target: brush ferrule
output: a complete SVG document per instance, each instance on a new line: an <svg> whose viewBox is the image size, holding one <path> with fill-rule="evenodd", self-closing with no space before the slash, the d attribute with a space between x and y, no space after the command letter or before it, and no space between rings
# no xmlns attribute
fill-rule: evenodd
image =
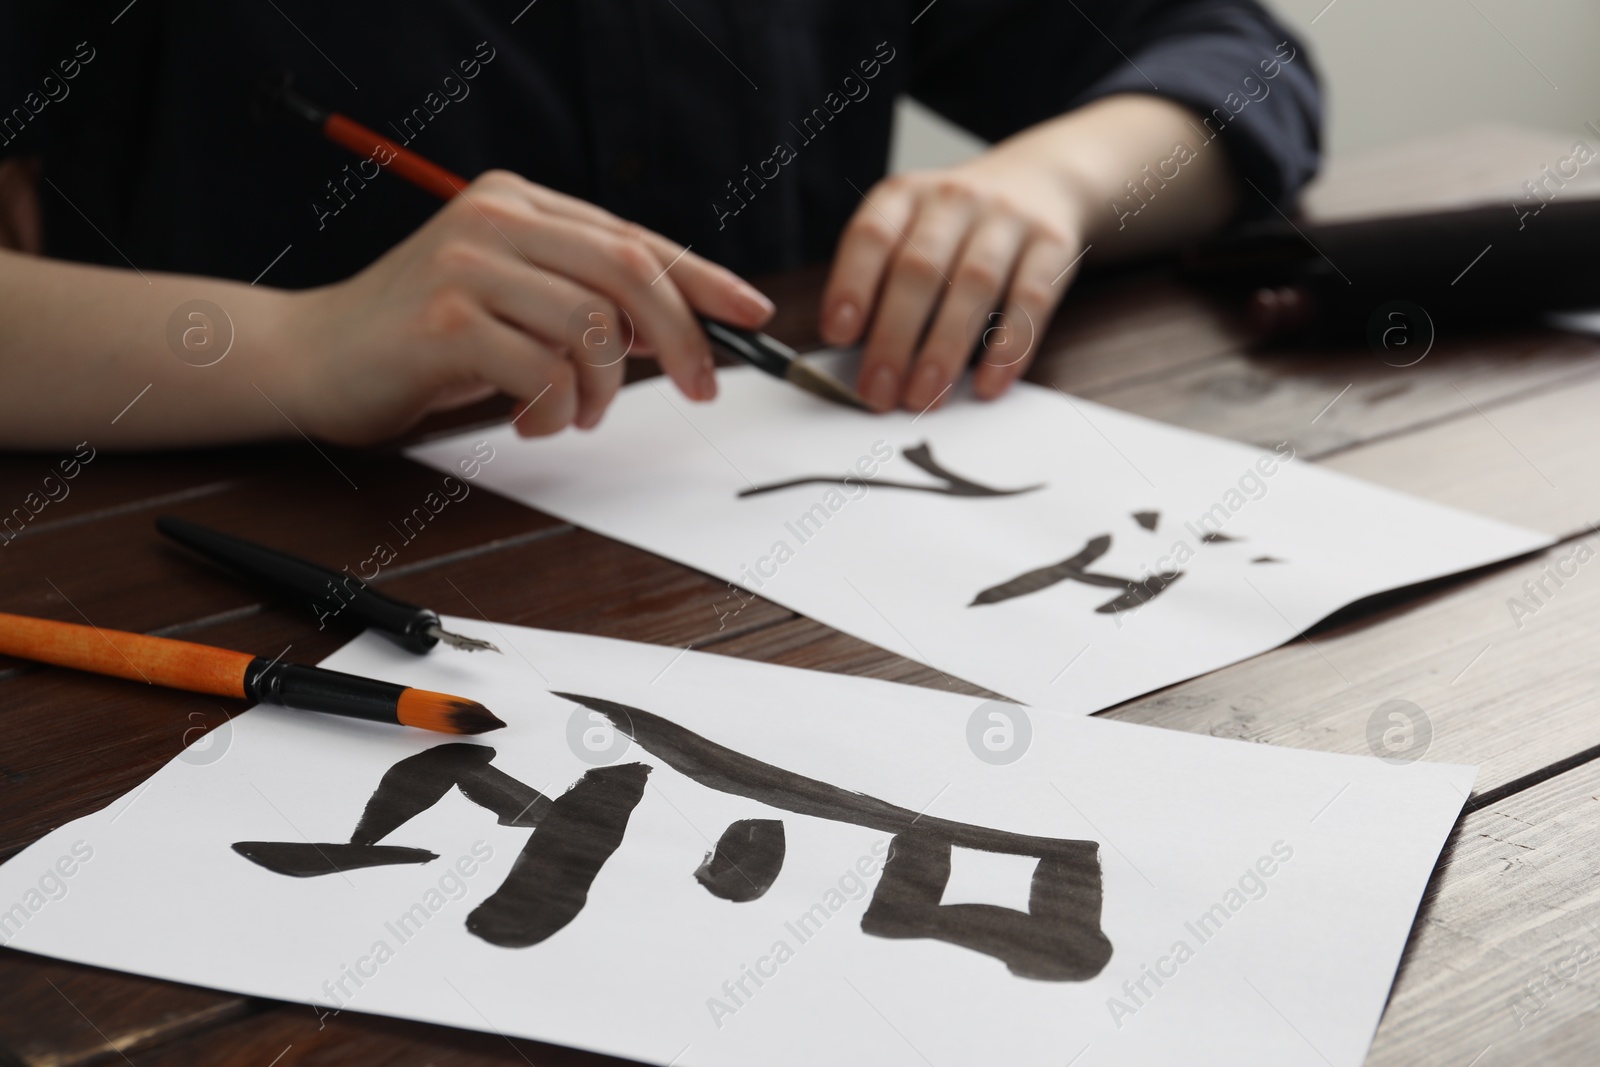
<svg viewBox="0 0 1600 1067"><path fill-rule="evenodd" d="M408 651L419 654L427 653L440 642L441 618L432 609L417 609L395 602L395 622L400 623L402 628L389 634L393 639ZM412 614L402 622L403 612L409 608Z"/></svg>
<svg viewBox="0 0 1600 1067"><path fill-rule="evenodd" d="M784 378L794 357L793 350L771 338L754 331L743 330L701 315L698 320L713 343L742 361L774 377Z"/></svg>
<svg viewBox="0 0 1600 1067"><path fill-rule="evenodd" d="M315 667L257 659L246 670L245 687L247 696L258 701L297 709L323 712L390 723L397 723L397 709L400 696L406 687L396 684L341 673Z"/></svg>

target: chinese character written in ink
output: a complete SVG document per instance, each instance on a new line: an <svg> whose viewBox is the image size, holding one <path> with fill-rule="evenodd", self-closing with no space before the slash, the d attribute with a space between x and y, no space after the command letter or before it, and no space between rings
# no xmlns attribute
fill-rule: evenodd
<svg viewBox="0 0 1600 1067"><path fill-rule="evenodd" d="M872 478L868 484L875 487L917 491L950 496L979 498L990 497L1003 497L1024 494L1043 488L1041 484L1012 489L1001 489L988 486L955 474L937 462L933 457L930 445L925 442L914 447L903 450L902 454L909 462L940 480L943 484L936 485L918 484ZM822 475L801 477L744 489L736 495L743 498L809 484L835 484L849 486L854 473L841 476Z"/></svg>
<svg viewBox="0 0 1600 1067"><path fill-rule="evenodd" d="M936 940L988 955L1019 977L1048 981L1084 981L1101 972L1113 950L1101 928L1102 884L1097 842L1025 835L928 816L747 757L644 710L578 694L557 693L605 717L651 755L702 786L793 813L875 829L892 835L883 872L861 921L862 932L880 938ZM378 843L456 788L470 801L495 813L500 824L533 830L503 883L466 917L467 931L496 946L519 949L540 943L577 918L604 863L620 847L631 814L642 800L650 766L635 763L591 769L561 796L551 799L494 767L493 747L448 742L401 761L385 772L347 843L241 841L232 846L239 854L274 873L305 878L361 867L425 863L437 856L430 850ZM761 898L781 874L786 850L784 826L775 819L743 819L733 822L692 874L712 895L737 904ZM1026 910L981 904L942 904L954 846L1037 859Z"/></svg>

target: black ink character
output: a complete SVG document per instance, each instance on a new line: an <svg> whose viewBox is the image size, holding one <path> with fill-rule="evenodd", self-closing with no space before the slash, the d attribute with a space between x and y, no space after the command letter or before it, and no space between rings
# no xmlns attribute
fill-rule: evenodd
<svg viewBox="0 0 1600 1067"><path fill-rule="evenodd" d="M1155 597L1183 576L1183 571L1163 571L1139 581L1088 571L1087 567L1110 550L1111 535L1103 534L1090 539L1081 551L1065 560L1049 566L1030 571L1008 581L980 591L968 607L995 603L1040 591L1067 579L1089 585L1120 589L1119 595L1095 608L1096 613L1112 614L1137 608Z"/></svg>
<svg viewBox="0 0 1600 1067"><path fill-rule="evenodd" d="M695 873L696 878L712 895L737 903L749 902L763 896L780 873L786 852L786 837L782 822L769 819L749 819L733 822L719 839L713 852L709 853Z"/></svg>
<svg viewBox="0 0 1600 1067"><path fill-rule="evenodd" d="M876 829L893 835L882 876L862 921L863 932L880 938L934 938L1000 959L1018 977L1054 981L1081 981L1097 976L1111 956L1111 944L1099 927L1103 892L1097 842L1022 835L928 816L779 768L723 747L652 713L601 699L566 693L556 694L602 714L649 753L700 785L795 813ZM949 874L951 846L1039 859L1031 885L1029 911L980 904L940 905Z"/></svg>
<svg viewBox="0 0 1600 1067"><path fill-rule="evenodd" d="M1000 497L1024 494L1042 488L1042 484L1013 489L997 489L969 480L946 469L933 459L930 445L925 442L917 446L904 450L902 454L908 461L946 484L937 486L873 479L869 483L872 487L900 489L963 497ZM854 475L840 476L809 476L745 489L736 494L742 498L809 484L835 484L849 486Z"/></svg>
<svg viewBox="0 0 1600 1067"><path fill-rule="evenodd" d="M378 841L436 803L454 786L470 801L495 813L501 825L537 828L500 887L468 916L467 929L488 942L503 947L527 947L548 938L576 917L600 868L619 846L630 815L642 797L649 767L638 763L592 769L555 801L490 765L497 750L481 745L448 742L398 762L386 772L366 807L349 843L239 842L232 846L240 855L278 874L306 877L371 866L427 863L438 855L425 849L377 845Z"/></svg>
<svg viewBox="0 0 1600 1067"><path fill-rule="evenodd" d="M647 752L702 786L792 812L876 829L893 835L882 876L862 920L862 932L881 938L930 938L990 955L1019 977L1051 981L1084 981L1100 973L1113 951L1100 926L1102 891L1097 843L1014 834L925 815L787 771L732 751L651 713L597 698L557 693L605 717ZM357 867L427 862L437 856L428 850L379 845L378 841L458 788L467 799L497 814L500 824L534 829L503 884L467 917L468 931L502 947L526 947L543 941L577 917L602 866L620 845L631 813L642 798L649 767L637 763L592 770L554 801L493 767L494 748L449 742L402 761L385 773L348 843L238 842L235 851L275 873L304 877ZM748 819L731 824L694 874L710 894L737 904L760 898L780 875L786 849L784 826L775 819ZM1027 911L979 904L941 905L953 846L1037 859Z"/></svg>

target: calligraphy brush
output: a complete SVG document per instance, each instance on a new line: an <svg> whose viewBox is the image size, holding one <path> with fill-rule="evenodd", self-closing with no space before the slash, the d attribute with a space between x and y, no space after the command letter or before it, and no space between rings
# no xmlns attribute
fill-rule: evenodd
<svg viewBox="0 0 1600 1067"><path fill-rule="evenodd" d="M303 665L293 664L200 644L31 617L0 613L0 654L187 691L248 700L454 734L478 734L507 725L482 705L468 699Z"/></svg>
<svg viewBox="0 0 1600 1067"><path fill-rule="evenodd" d="M309 561L184 520L164 515L156 520L157 529L168 537L230 569L312 601L329 600L338 605L337 614L347 611L356 622L384 633L412 653L426 653L442 642L455 649L500 651L493 643L443 630L439 614L376 592L354 575L334 571Z"/></svg>
<svg viewBox="0 0 1600 1067"><path fill-rule="evenodd" d="M274 85L264 84L259 91L259 101L276 105L283 112L319 130L325 138L359 155L376 159L380 153L389 156L388 167L411 183L442 199L449 200L469 185L464 179L341 114L329 110L296 93L285 84ZM830 402L870 412L871 408L854 390L822 370L804 362L792 348L760 331L745 330L705 316L697 316L708 337L721 349L753 367Z"/></svg>
<svg viewBox="0 0 1600 1067"><path fill-rule="evenodd" d="M698 318L711 340L723 349L760 371L783 380L825 400L866 411L872 410L860 396L833 376L803 361L792 348L765 333L738 328L704 316Z"/></svg>

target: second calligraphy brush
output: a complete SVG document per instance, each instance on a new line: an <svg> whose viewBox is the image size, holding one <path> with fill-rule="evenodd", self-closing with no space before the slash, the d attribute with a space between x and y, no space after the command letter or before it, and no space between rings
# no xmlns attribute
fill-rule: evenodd
<svg viewBox="0 0 1600 1067"><path fill-rule="evenodd" d="M385 160L387 167L416 186L446 201L467 187L469 182L432 162L338 112L332 112L298 94L285 85L262 86L263 99L277 106L283 112L315 128L327 139L359 155ZM764 333L739 328L704 316L697 316L704 331L719 348L760 371L787 382L827 401L868 412L872 410L854 390L824 371L803 361L793 349Z"/></svg>
<svg viewBox="0 0 1600 1067"><path fill-rule="evenodd" d="M385 634L412 653L426 653L442 642L455 649L500 651L493 643L444 630L438 613L381 594L352 574L337 572L309 561L169 515L156 520L157 529L168 537L237 572L311 601L336 605L338 613Z"/></svg>
<svg viewBox="0 0 1600 1067"><path fill-rule="evenodd" d="M31 617L0 613L0 654L178 689L455 734L476 734L504 727L505 723L477 701L309 666L268 660L245 653L200 644Z"/></svg>

